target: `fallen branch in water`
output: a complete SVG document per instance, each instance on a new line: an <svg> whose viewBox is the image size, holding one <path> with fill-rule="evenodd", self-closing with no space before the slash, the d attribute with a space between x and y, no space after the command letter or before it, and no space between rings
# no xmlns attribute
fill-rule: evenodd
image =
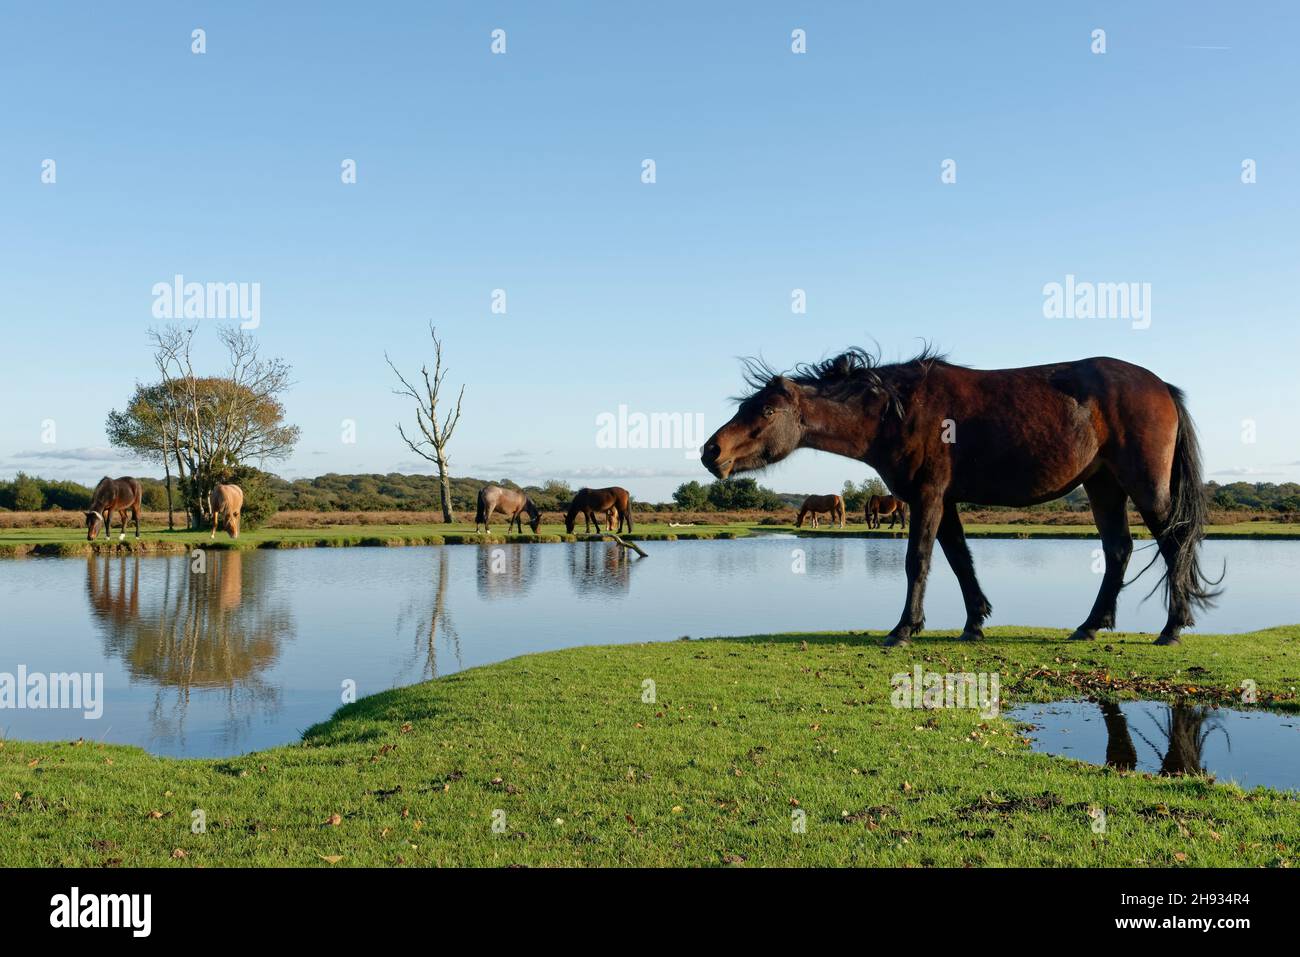
<svg viewBox="0 0 1300 957"><path fill-rule="evenodd" d="M634 550L641 558L648 557L646 552L633 542L626 541L618 535L612 532L601 532L599 536L611 539L624 548Z"/></svg>

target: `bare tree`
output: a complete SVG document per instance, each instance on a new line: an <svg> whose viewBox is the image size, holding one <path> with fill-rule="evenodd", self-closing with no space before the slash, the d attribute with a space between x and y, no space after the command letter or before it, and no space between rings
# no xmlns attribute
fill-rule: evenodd
<svg viewBox="0 0 1300 957"><path fill-rule="evenodd" d="M416 403L417 423L422 437L414 442L405 432L401 423L396 424L399 434L412 451L436 465L440 484L441 502L444 522L449 524L454 521L451 506L450 465L446 450L460 417L464 388L462 384L453 410L448 412L440 423L438 406L443 380L447 371L442 364L442 342L438 337L434 325L430 323L430 332L434 347L434 369L431 375L426 363L420 370L423 381L423 390L417 390L397 368L385 351L385 359L403 387L394 390L394 394L410 397Z"/></svg>

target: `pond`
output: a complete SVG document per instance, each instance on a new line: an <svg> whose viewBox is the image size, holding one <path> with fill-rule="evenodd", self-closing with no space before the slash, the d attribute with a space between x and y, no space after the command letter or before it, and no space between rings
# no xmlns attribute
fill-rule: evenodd
<svg viewBox="0 0 1300 957"><path fill-rule="evenodd" d="M1180 701L1096 702L1071 701L1021 706L1005 712L1004 717L1034 726L1028 735L1034 750L1118 769L1165 775L1208 774L1220 782L1233 782L1248 790L1257 786L1300 792L1300 764L1293 759L1300 747L1300 715L1208 707Z"/></svg>
<svg viewBox="0 0 1300 957"><path fill-rule="evenodd" d="M77 709L0 708L0 733L9 738L122 742L174 756L225 756L293 741L340 706L345 682L360 696L529 652L581 645L789 631L888 629L896 622L903 601L905 540L804 538L771 535L737 540L649 542L649 559L626 558L614 543L233 551L208 553L204 572L193 571L190 557L95 556L85 559L26 559L0 562L0 674L103 673L102 715L93 720ZM971 547L998 624L1074 627L1090 608L1099 580L1093 569L1095 542L1048 540L972 540ZM1227 590L1218 608L1198 623L1204 631L1242 631L1300 620L1292 589L1300 571L1300 542L1213 541L1204 546L1208 569L1228 562ZM943 560L937 560L926 598L929 626L960 629L964 615L956 582ZM1157 632L1164 619L1158 596L1141 601L1155 579L1154 570L1121 597L1121 627ZM1151 554L1138 551L1133 570Z"/></svg>

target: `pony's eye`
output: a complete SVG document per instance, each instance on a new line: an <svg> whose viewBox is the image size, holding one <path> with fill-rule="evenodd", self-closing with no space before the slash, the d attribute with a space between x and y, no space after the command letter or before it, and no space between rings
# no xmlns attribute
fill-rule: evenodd
<svg viewBox="0 0 1300 957"><path fill-rule="evenodd" d="M774 415L776 410L770 406L765 406L762 410L763 416L769 418Z"/></svg>

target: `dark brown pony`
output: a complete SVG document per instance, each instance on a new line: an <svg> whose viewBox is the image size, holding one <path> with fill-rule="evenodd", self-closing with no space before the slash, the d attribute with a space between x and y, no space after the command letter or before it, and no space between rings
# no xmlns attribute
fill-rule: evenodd
<svg viewBox="0 0 1300 957"><path fill-rule="evenodd" d="M575 494L566 514L566 532L573 533L577 516L581 513L584 518L585 531L589 531L592 522L600 532L600 514L617 513L619 533L623 531L625 521L627 533L633 531L633 522L630 510L630 495L626 489L617 486L600 489L582 488Z"/></svg>
<svg viewBox="0 0 1300 957"><path fill-rule="evenodd" d="M517 523L521 535L523 530L522 514L527 513L529 517L529 524L534 534L538 534L541 518L540 511L527 495L520 491L505 488L495 485L487 485L479 490L477 501L476 520L476 532L481 523L486 531L490 531L489 521L494 511L500 511L508 516L507 532Z"/></svg>
<svg viewBox="0 0 1300 957"><path fill-rule="evenodd" d="M890 529L894 528L896 519L901 523L901 527L905 529L907 524L906 506L902 500L892 495L881 496L872 494L869 499L866 511L866 519L869 528L879 529L881 525L881 517L887 515L891 520Z"/></svg>
<svg viewBox="0 0 1300 957"><path fill-rule="evenodd" d="M953 365L928 350L909 362L884 365L864 350L853 351L779 375L757 361L747 364L751 394L741 400L737 414L707 441L701 462L719 479L778 462L800 447L837 453L868 464L912 510L906 558L907 592L902 617L886 639L889 646L906 643L924 628L923 593L936 537L961 586L967 617L962 639L978 639L992 607L980 589L957 509L958 503L1022 506L1054 500L1083 484L1101 537L1106 568L1095 604L1072 638L1093 639L1099 629L1114 627L1116 603L1133 546L1126 503L1130 498L1154 536L1167 567L1163 577L1168 617L1156 644L1177 644L1181 629L1193 623L1193 608L1210 606L1218 593L1199 568L1198 553L1207 513L1198 443L1182 392L1144 368L1108 357L1005 370L975 370Z"/></svg>
<svg viewBox="0 0 1300 957"><path fill-rule="evenodd" d="M811 513L813 527L818 527L818 512L829 512L831 525L838 523L840 527L844 527L845 521L845 507L841 495L832 494L830 495L813 495L806 498L799 511L796 522L796 527L802 527L805 516Z"/></svg>
<svg viewBox="0 0 1300 957"><path fill-rule="evenodd" d="M85 514L89 542L96 538L102 524L106 539L110 537L113 511L119 511L121 518L121 531L119 540L125 540L127 512L131 511L134 521L136 538L140 538L139 517L142 493L141 485L136 479L129 477L114 479L104 476L94 489L90 508Z"/></svg>

